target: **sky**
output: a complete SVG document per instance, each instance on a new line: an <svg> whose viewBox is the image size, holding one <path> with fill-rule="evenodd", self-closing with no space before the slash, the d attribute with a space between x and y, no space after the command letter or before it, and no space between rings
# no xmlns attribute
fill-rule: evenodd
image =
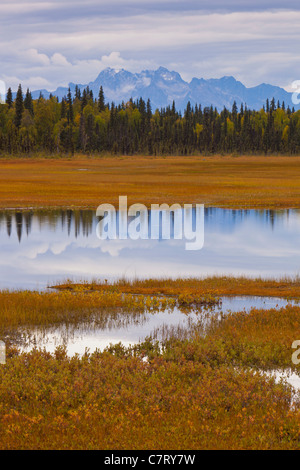
<svg viewBox="0 0 300 470"><path fill-rule="evenodd" d="M193 77L204 78L219 78L225 75L232 75L249 87L265 82L292 91L292 83L300 78L300 1L253 1L189 0L182 1L174 0L53 0L45 1L3 0L0 5L0 79L15 90L20 82L24 88L54 90L59 86L67 86L69 82L84 84L94 81L98 74L107 67L139 72L146 69L154 70L161 66L179 72L184 80L190 81Z"/></svg>

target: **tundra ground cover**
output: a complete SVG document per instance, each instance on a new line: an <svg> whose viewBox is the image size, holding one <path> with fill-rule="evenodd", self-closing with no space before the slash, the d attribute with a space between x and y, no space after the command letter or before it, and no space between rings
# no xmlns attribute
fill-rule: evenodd
<svg viewBox="0 0 300 470"><path fill-rule="evenodd" d="M62 291L67 290L73 291L80 290L88 292L99 291L109 291L135 294L175 296L182 295L201 296L206 297L209 301L209 295L213 299L223 296L243 296L243 295L256 296L294 298L300 298L300 278L283 277L279 279L249 278L242 276L213 276L202 278L178 278L174 279L170 278L152 279L121 279L110 283L106 280L83 281L79 283L69 280L63 281L53 287L58 290Z"/></svg>
<svg viewBox="0 0 300 470"><path fill-rule="evenodd" d="M143 343L127 348L121 345L112 346L101 352L70 357L62 347L53 354L36 349L28 353L20 353L12 342L7 349L7 364L0 367L0 449L253 449L300 449L300 431L299 397L287 383L276 383L274 379L263 375L260 369L291 368L292 342L300 337L300 307L290 305L285 308L268 310L253 309L249 314L238 312L225 316L215 315L204 334L200 324L192 327L190 338L176 334L160 345L154 340L148 339ZM103 284L68 286L68 290L42 293L4 291L0 293L0 332L13 331L21 326L59 324L65 322L75 323L97 317L101 321L117 312L126 315L141 315L145 310L162 308L179 301L179 293L192 299L196 292L203 297L215 295L211 285L227 283L215 279L202 282L200 291L196 280L178 280L177 296L174 281L166 281L165 287L171 290L163 297L158 280L141 281L140 288L147 290L135 296L133 292L140 283L120 281L113 285ZM262 281L262 289L277 288L271 281ZM227 286L239 285L238 280L228 279ZM290 291L297 292L297 279ZM288 292L288 279L282 292Z"/></svg>
<svg viewBox="0 0 300 470"><path fill-rule="evenodd" d="M170 449L299 449L299 414L296 402L291 408L291 393L288 386L277 384L273 380L248 371L237 371L231 367L213 367L190 360L168 361L163 358L155 358L149 363L145 363L138 357L118 357L107 352L79 357L68 358L63 350L57 350L54 355L38 351L11 357L6 366L0 367L0 449L7 449Z"/></svg>
<svg viewBox="0 0 300 470"><path fill-rule="evenodd" d="M111 203L117 206L119 195L127 195L129 204L137 202L149 205L153 203L200 203L210 206L237 208L300 208L299 180L300 176L300 157L246 156L234 157L230 156L164 157L87 157L79 155L73 158L39 159L34 158L20 159L14 158L1 160L0 177L0 207L5 208L73 207L82 208L87 207L95 209L102 203Z"/></svg>

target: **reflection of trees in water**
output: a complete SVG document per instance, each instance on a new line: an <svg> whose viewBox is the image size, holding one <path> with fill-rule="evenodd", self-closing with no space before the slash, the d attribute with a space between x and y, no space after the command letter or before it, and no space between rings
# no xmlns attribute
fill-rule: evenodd
<svg viewBox="0 0 300 470"><path fill-rule="evenodd" d="M20 243L25 234L28 238L32 230L33 225L38 226L40 231L47 230L55 232L67 232L68 236L75 235L76 238L81 235L87 237L93 234L98 220L94 211L90 210L52 210L48 211L44 210L5 210L0 212L0 232L5 230L9 238L15 232ZM221 225L224 227L233 228L246 220L260 221L263 225L269 225L273 229L277 221L289 220L291 212L300 216L300 210L295 209L291 210L275 210L271 209L265 210L224 209L214 208L205 208L205 225L217 227ZM171 212L171 233L173 229L174 221L173 214ZM150 221L150 210L148 217Z"/></svg>
<svg viewBox="0 0 300 470"><path fill-rule="evenodd" d="M24 235L29 236L32 230L33 225L36 225L40 231L47 230L55 232L60 231L67 232L69 237L74 234L76 238L81 235L86 236L86 237L92 234L94 229L93 225L94 221L96 224L95 212L91 210L68 210L46 211L40 211L26 210L22 211L18 210L12 211L0 211L0 231L6 230L7 235L10 237L15 232L20 243Z"/></svg>
<svg viewBox="0 0 300 470"><path fill-rule="evenodd" d="M244 209L229 209L209 208L205 208L205 223L207 224L224 225L233 228L237 225L247 220L259 221L264 225L269 225L273 229L276 222L284 221L288 221L292 212L300 217L300 209L285 209L281 210L269 209L260 209L256 210Z"/></svg>

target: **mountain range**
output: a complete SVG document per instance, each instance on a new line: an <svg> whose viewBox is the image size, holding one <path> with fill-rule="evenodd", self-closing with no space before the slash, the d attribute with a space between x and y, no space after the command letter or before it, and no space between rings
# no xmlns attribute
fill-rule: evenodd
<svg viewBox="0 0 300 470"><path fill-rule="evenodd" d="M123 69L119 70L108 68L102 71L94 81L84 85L78 84L81 91L88 86L93 91L94 97L98 97L100 86L103 87L106 102L118 104L122 101L126 102L131 98L135 100L141 97L146 101L150 99L153 110L171 105L174 99L177 109L183 111L188 101L193 105L200 104L204 107L211 105L221 111L224 106L230 110L235 100L237 105L246 104L248 108L258 110L265 104L267 99L271 100L274 96L276 101L285 102L286 107L300 109L300 105L294 106L292 102L292 94L282 88L264 83L254 87L248 88L231 76L227 76L217 79L194 78L189 82L184 81L179 73L161 67L154 71L148 70L137 73L132 73ZM60 87L51 93L61 99L68 94L68 88ZM34 100L42 93L45 98L49 98L50 92L46 90L37 90L32 93ZM70 82L69 87L74 93L76 84Z"/></svg>

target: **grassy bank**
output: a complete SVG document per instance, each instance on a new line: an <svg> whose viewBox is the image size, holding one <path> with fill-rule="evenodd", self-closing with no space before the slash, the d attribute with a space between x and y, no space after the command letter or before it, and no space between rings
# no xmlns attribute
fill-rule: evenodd
<svg viewBox="0 0 300 470"><path fill-rule="evenodd" d="M116 292L130 294L184 296L210 296L214 297L225 296L242 296L246 295L255 296L277 297L292 298L300 298L300 279L286 277L279 279L248 278L243 276L239 277L223 276L213 276L205 278L179 278L173 279L169 278L155 279L139 279L131 280L123 279L110 283L106 281L97 280L90 282L75 283L71 281L66 281L54 286L57 290L66 291L81 291L91 292L102 291Z"/></svg>
<svg viewBox="0 0 300 470"><path fill-rule="evenodd" d="M92 158L77 156L71 159L2 159L0 165L0 208L43 207L88 207L94 209L104 202L109 202L117 205L119 195L127 195L129 204L138 202L150 205L154 203L203 203L207 205L237 208L285 208L300 207L300 157L243 156L239 157L224 156L198 157L114 157Z"/></svg>
<svg viewBox="0 0 300 470"><path fill-rule="evenodd" d="M124 293L120 290L107 288L102 290L88 291L80 286L70 290L66 290L59 292L9 291L0 291L0 336L9 335L19 328L24 328L28 330L33 327L49 327L61 325L76 325L90 322L99 327L105 327L107 321L117 318L137 318L145 312L156 312L177 307L185 311L195 308L212 305L218 302L218 298L210 294L179 294L175 296L148 295Z"/></svg>

